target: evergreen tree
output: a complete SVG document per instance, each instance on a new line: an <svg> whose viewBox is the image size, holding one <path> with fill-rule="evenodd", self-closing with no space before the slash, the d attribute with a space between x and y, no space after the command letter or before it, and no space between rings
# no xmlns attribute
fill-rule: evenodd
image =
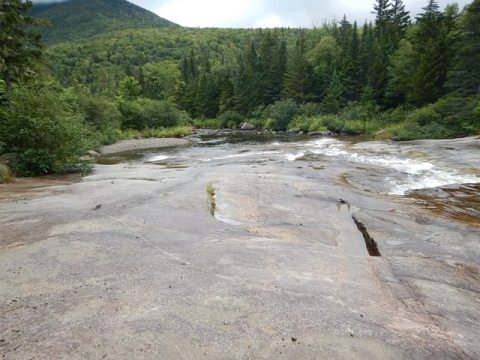
<svg viewBox="0 0 480 360"><path fill-rule="evenodd" d="M343 84L346 98L350 100L354 100L354 88L353 71L354 67L353 60L353 56L355 56L352 52L353 30L352 26L344 14L343 20L339 24L337 39L341 51L340 60L336 67Z"/></svg>
<svg viewBox="0 0 480 360"><path fill-rule="evenodd" d="M269 31L264 33L261 40L259 55L259 93L261 97L261 105L267 105L272 103L278 98L278 90L275 77L276 77L275 69L276 62L276 58L278 55L278 33Z"/></svg>
<svg viewBox="0 0 480 360"><path fill-rule="evenodd" d="M451 24L453 20L450 16L444 17L439 10L439 6L436 0L429 0L428 4L423 10L425 11L417 17L417 27L413 39L413 43L415 54L415 60L417 67L413 80L413 89L410 97L412 102L419 106L435 102L445 93L444 85L445 85L447 71L450 61L448 38Z"/></svg>
<svg viewBox="0 0 480 360"><path fill-rule="evenodd" d="M453 61L453 66L448 75L448 85L450 89L462 95L476 95L480 94L480 0L475 0L465 8L463 17L461 18L458 37L455 46L455 55Z"/></svg>
<svg viewBox="0 0 480 360"><path fill-rule="evenodd" d="M399 48L392 56L390 65L388 71L389 78L386 90L386 102L389 107L394 107L407 102L409 96L412 92L413 88L412 77L415 72L416 67L414 50L410 42L403 38L400 43Z"/></svg>
<svg viewBox="0 0 480 360"><path fill-rule="evenodd" d="M351 82L350 92L350 96L351 100L358 100L362 88L361 69L360 46L360 42L357 25L357 23L355 20L352 30L352 35L350 45L351 72L350 80Z"/></svg>
<svg viewBox="0 0 480 360"><path fill-rule="evenodd" d="M344 87L341 81L341 79L336 70L335 70L332 75L330 83L327 89L326 94L323 100L322 105L323 110L327 113L338 113L342 106L344 102Z"/></svg>
<svg viewBox="0 0 480 360"><path fill-rule="evenodd" d="M322 99L329 84L331 79L331 76L340 60L341 54L341 50L335 38L331 35L327 35L322 37L312 50L308 52L308 59L313 68L315 91L315 99Z"/></svg>
<svg viewBox="0 0 480 360"><path fill-rule="evenodd" d="M369 70L371 66L373 55L372 57L375 40L375 36L373 27L372 23L365 22L362 28L362 31L360 39L359 60L359 78L362 85L369 83Z"/></svg>
<svg viewBox="0 0 480 360"><path fill-rule="evenodd" d="M287 67L287 51L286 38L281 38L280 45L277 52L277 55L274 60L273 72L273 76L274 92L272 98L272 103L280 99L283 87L283 83L285 74Z"/></svg>
<svg viewBox="0 0 480 360"><path fill-rule="evenodd" d="M1 1L0 3L0 73L1 79L4 80L8 98L12 93L12 84L20 81L32 72L33 63L37 60L41 58L42 52L41 53L40 35L32 31L32 27L44 24L30 16L25 15L32 7L32 1L15 0Z"/></svg>
<svg viewBox="0 0 480 360"><path fill-rule="evenodd" d="M235 107L238 112L245 115L260 104L261 98L259 92L258 58L258 57L255 45L252 40L244 53L240 55L239 60L240 69L239 70L238 78L235 84Z"/></svg>
<svg viewBox="0 0 480 360"><path fill-rule="evenodd" d="M402 0L393 0L392 9L392 34L393 50L397 50L401 39L405 38L407 28L410 24L410 17L409 12L405 10L405 6Z"/></svg>
<svg viewBox="0 0 480 360"><path fill-rule="evenodd" d="M296 100L298 102L305 102L310 99L312 87L312 73L311 68L306 59L306 37L304 32L302 31L297 39L295 49L288 62L287 69L285 73L283 95L284 98Z"/></svg>

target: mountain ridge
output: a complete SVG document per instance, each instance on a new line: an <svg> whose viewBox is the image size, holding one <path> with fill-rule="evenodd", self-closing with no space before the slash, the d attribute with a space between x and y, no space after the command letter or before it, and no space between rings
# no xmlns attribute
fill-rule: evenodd
<svg viewBox="0 0 480 360"><path fill-rule="evenodd" d="M40 30L46 43L57 43L66 41L86 39L100 34L132 28L178 28L180 26L149 11L137 5L131 3L125 0L71 0L63 2L46 4L34 4L30 14L35 17L49 21L52 25Z"/></svg>

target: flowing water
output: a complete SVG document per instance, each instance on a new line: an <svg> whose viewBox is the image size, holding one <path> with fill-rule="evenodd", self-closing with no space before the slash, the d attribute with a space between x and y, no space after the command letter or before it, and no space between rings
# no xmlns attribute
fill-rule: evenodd
<svg viewBox="0 0 480 360"><path fill-rule="evenodd" d="M353 168L362 166L386 175L380 178L372 179L369 185L374 189L382 189L381 192L392 195L404 195L413 191L460 184L473 184L480 183L480 175L470 172L462 171L455 167L436 163L428 159L415 158L404 154L369 152L353 147L355 138L320 138L314 139L296 136L229 132L202 132L193 138L193 147L159 151L151 150L135 155L130 154L135 160L172 166L182 164L186 166L227 162L255 162L259 163L270 162L276 163L289 162L320 161L334 163L342 163Z"/></svg>
<svg viewBox="0 0 480 360"><path fill-rule="evenodd" d="M295 135L247 132L217 131L198 131L192 138L192 145L186 147L132 152L110 156L102 159L101 163L138 162L154 164L168 169L181 170L190 167L200 168L239 165L287 167L292 166L302 168L307 166L318 173L326 169L337 169L338 180L349 186L365 192L413 200L427 209L470 224L477 224L480 211L478 200L480 177L479 169L472 167L467 168L453 160L445 163L442 154L436 154L436 147L424 149L422 145L412 146L407 143L384 143L363 148L358 138L341 137L337 138L326 137L316 138ZM446 187L444 194L455 194L455 196L441 196L428 190ZM474 158L478 155L478 151L470 154ZM307 176L317 176L313 173ZM470 184L466 188L463 184Z"/></svg>

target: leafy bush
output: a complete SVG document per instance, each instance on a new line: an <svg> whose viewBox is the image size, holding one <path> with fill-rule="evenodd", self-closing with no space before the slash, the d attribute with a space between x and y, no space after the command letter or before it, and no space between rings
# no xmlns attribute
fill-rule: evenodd
<svg viewBox="0 0 480 360"><path fill-rule="evenodd" d="M185 124L189 119L188 114L177 109L176 105L166 100L159 101L143 98L139 98L132 101L119 101L119 110L123 117L123 122L122 127L140 130L150 128L170 127Z"/></svg>
<svg viewBox="0 0 480 360"><path fill-rule="evenodd" d="M122 118L121 114L115 105L107 100L99 97L94 96L87 92L76 92L77 100L81 111L84 113L86 122L99 130L104 130L110 128L119 128L121 125Z"/></svg>
<svg viewBox="0 0 480 360"><path fill-rule="evenodd" d="M208 129L219 129L223 128L223 120L216 118L218 119L194 119L191 123L195 128Z"/></svg>
<svg viewBox="0 0 480 360"><path fill-rule="evenodd" d="M287 100L278 101L271 105L266 108L262 114L262 117L270 118L275 122L270 126L267 127L275 130L286 130L290 121L297 115L299 111L299 106L291 99Z"/></svg>
<svg viewBox="0 0 480 360"><path fill-rule="evenodd" d="M317 103L304 103L299 106L299 114L300 114L305 117L313 117L318 115L322 113L322 108L321 104Z"/></svg>
<svg viewBox="0 0 480 360"><path fill-rule="evenodd" d="M122 130L115 130L115 134L116 140L128 140L132 139L153 138L178 137L181 137L192 134L192 128L189 126L179 126L177 127L172 127L160 129L145 129L141 131L137 130L130 129Z"/></svg>
<svg viewBox="0 0 480 360"><path fill-rule="evenodd" d="M441 122L441 115L435 111L434 106L430 105L425 107L418 109L414 111L409 115L408 120L422 126L433 123L437 123Z"/></svg>
<svg viewBox="0 0 480 360"><path fill-rule="evenodd" d="M305 132L318 131L323 131L327 130L324 124L322 116L315 116L311 117L297 116L288 126L289 129L298 128Z"/></svg>
<svg viewBox="0 0 480 360"><path fill-rule="evenodd" d="M14 89L13 98L14 106L0 108L0 138L5 151L20 153L20 160L16 171L21 175L35 175L71 169L79 164L79 158L86 150L89 131L74 99L69 93L52 83L36 82L32 84L20 86Z"/></svg>
<svg viewBox="0 0 480 360"><path fill-rule="evenodd" d="M239 125L244 121L244 117L240 114L238 112L232 111L227 111L220 115L217 119L222 123L223 127L234 128L238 128Z"/></svg>

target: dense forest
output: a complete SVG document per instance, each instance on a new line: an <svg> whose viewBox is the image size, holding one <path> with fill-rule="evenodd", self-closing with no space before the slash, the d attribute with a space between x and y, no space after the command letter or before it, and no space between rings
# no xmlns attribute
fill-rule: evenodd
<svg viewBox="0 0 480 360"><path fill-rule="evenodd" d="M345 18L311 29L196 29L171 26L134 26L83 38L69 38L74 28L66 34L55 28L48 30L49 46L41 52L34 26L43 24L34 18L19 15L28 10L31 4L20 1L2 2L2 20L1 48L5 49L1 56L0 152L20 153L17 167L20 173L29 174L55 171L78 164L78 158L90 148L122 138L136 136L182 135L189 132L190 127L236 127L245 120L259 128L279 131L294 128L304 131L328 130L334 133L371 134L379 138L409 139L454 137L480 133L480 0L475 0L463 9L453 4L441 10L436 0L428 0L421 14L412 19L401 0L376 0L374 6L375 22L358 24Z"/></svg>

